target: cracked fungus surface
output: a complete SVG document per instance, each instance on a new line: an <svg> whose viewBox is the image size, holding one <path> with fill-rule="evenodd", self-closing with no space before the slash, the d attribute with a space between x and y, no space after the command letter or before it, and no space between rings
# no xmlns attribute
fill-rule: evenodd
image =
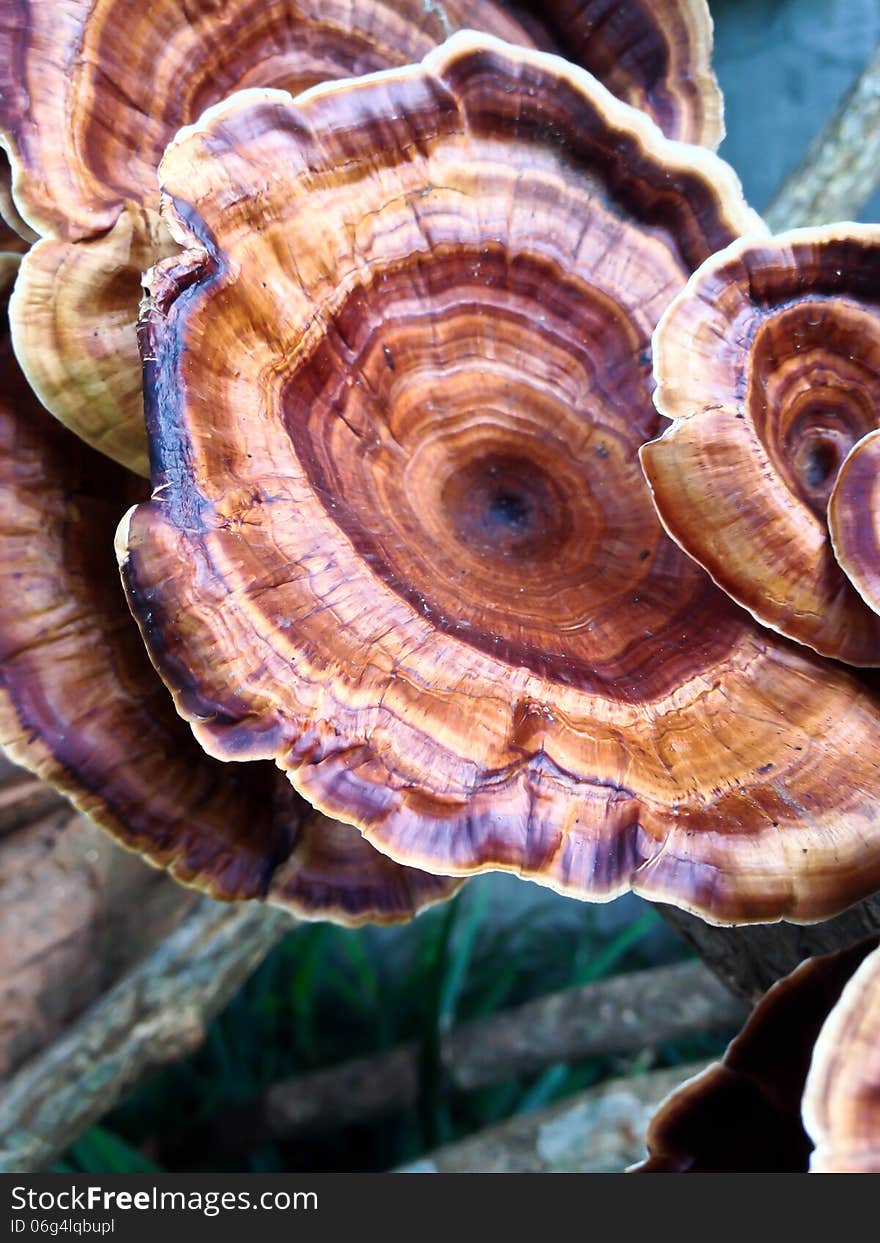
<svg viewBox="0 0 880 1243"><path fill-rule="evenodd" d="M142 326L155 496L125 517L117 539L124 580L152 657L205 748L227 759L273 758L311 802L354 824L394 859L454 874L504 867L583 898L604 899L630 888L722 920L823 917L880 884L880 841L875 827L877 698L860 680L757 627L662 532L636 454L660 422L651 402L651 334L663 309L703 259L744 231L761 231L728 167L709 153L676 145L572 66L486 38L460 35L412 69L317 89L298 99L260 91L215 108L170 148L160 167L170 226L187 253L157 268Z"/></svg>
<svg viewBox="0 0 880 1243"><path fill-rule="evenodd" d="M308 807L270 763L227 765L204 754L148 660L122 591L112 550L113 532L124 508L147 491L146 483L77 440L40 407L15 363L6 330L0 336L0 744L17 761L67 795L76 806L125 845L188 884L223 900L263 898L308 917L347 923L404 921L423 907L450 896L462 882L400 866L371 847L354 828L331 821ZM18 257L0 255L0 316L6 320L6 299Z"/></svg>

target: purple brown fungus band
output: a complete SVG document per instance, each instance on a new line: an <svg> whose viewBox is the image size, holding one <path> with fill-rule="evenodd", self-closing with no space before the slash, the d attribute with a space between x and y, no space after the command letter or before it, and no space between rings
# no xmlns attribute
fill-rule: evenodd
<svg viewBox="0 0 880 1243"><path fill-rule="evenodd" d="M665 534L640 468L638 448L663 430L653 401L652 335L664 311L708 257L745 237L766 237L730 168L708 150L667 140L650 119L615 98L586 72L553 56L470 32L456 35L417 65L314 88L296 98L275 89L248 89L213 107L171 142L159 167L164 225L182 251L152 269L140 323L153 494L124 517L116 537L124 584L153 661L205 751L225 761L274 761L305 799L405 866L457 876L506 869L582 899L606 900L629 889L721 922L824 919L879 887L879 694L864 678L759 625Z"/></svg>

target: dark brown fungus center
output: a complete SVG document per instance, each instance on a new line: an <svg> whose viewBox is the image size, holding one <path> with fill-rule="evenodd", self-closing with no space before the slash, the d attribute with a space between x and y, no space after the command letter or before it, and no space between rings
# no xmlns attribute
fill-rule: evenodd
<svg viewBox="0 0 880 1243"><path fill-rule="evenodd" d="M840 305L824 299L815 301L807 300L785 308L759 330L755 341L750 396L755 426L776 468L794 495L824 522L828 500L842 462L855 443L877 426L880 407L880 377L875 360L865 354L864 317L848 306L844 316L832 312Z"/></svg>
<svg viewBox="0 0 880 1243"><path fill-rule="evenodd" d="M569 502L550 473L531 459L498 453L479 458L450 473L442 490L441 502L446 511L451 530L460 541L487 559L550 560L558 556L573 532Z"/></svg>
<svg viewBox="0 0 880 1243"><path fill-rule="evenodd" d="M649 634L683 622L677 614L682 594L700 593L699 573L681 558L650 559L661 535L637 462L638 446L656 432L658 417L652 404L649 342L633 323L631 310L600 290L540 259L493 243L375 267L369 279L350 292L320 335L299 357L294 381L285 384L280 404L290 446L327 513L385 582L439 626L495 655L501 645L515 663L534 669L560 663L568 679L631 682L623 667L599 670L598 656L618 609L643 611Z"/></svg>

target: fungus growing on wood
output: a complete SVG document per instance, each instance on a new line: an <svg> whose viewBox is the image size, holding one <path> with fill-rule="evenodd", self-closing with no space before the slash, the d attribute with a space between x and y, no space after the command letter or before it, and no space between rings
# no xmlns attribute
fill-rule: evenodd
<svg viewBox="0 0 880 1243"><path fill-rule="evenodd" d="M667 143L653 125L571 65L476 35L459 35L411 69L314 89L298 99L257 91L219 105L171 145L161 167L170 227L188 252L154 270L142 326L155 499L128 514L117 536L124 581L154 661L206 750L229 759L274 758L311 803L361 828L378 847L403 863L455 874L506 868L583 898L607 899L629 888L722 921L823 917L880 886L880 836L876 828L878 698L848 673L761 630L664 536L639 469L636 450L660 422L651 402L651 333L662 311L699 263L741 231L760 229L730 169L710 153Z"/></svg>
<svg viewBox="0 0 880 1243"><path fill-rule="evenodd" d="M205 108L241 88L271 86L296 91L323 80L356 75L417 60L458 27L470 26L524 45L532 42L524 26L492 0L355 0L286 0L270 5L252 0L193 6L157 0L147 5L131 0L54 0L18 5L0 32L0 132L14 162L16 203L27 222L45 236L23 268L12 309L15 349L31 384L46 407L90 443L142 475L148 472L134 324L142 271L174 250L158 218L156 167L168 140ZM592 0L576 14L563 6L553 18L560 31L574 30L577 44L570 49L632 102L643 103L673 137L718 140L720 97L710 71L711 27L704 0L666 0L660 7L631 0L609 16L607 3Z"/></svg>
<svg viewBox="0 0 880 1243"><path fill-rule="evenodd" d="M880 228L849 224L790 232L768 240L741 240L707 261L663 316L654 339L657 408L675 423L640 453L661 519L670 535L726 592L764 624L822 653L856 665L880 665L880 618L865 605L834 558L825 513L840 464L854 445L880 423Z"/></svg>
<svg viewBox="0 0 880 1243"><path fill-rule="evenodd" d="M18 370L5 332L0 352L0 742L13 758L66 794L73 803L130 848L173 873L176 878L222 899L264 897L304 916L352 922L400 920L454 892L459 882L402 868L370 847L355 829L330 822L312 812L270 764L226 765L203 754L150 664L120 587L112 544L115 525L127 505L147 492L146 484L73 437L41 409ZM2 276L8 288L17 260L1 255Z"/></svg>
<svg viewBox="0 0 880 1243"><path fill-rule="evenodd" d="M829 499L827 517L832 546L837 561L864 601L875 612L880 613L880 429L869 433L852 448L842 464Z"/></svg>
<svg viewBox="0 0 880 1243"><path fill-rule="evenodd" d="M648 1158L633 1170L642 1173L806 1172L812 1145L801 1117L802 1101L817 1038L826 1043L827 1021L849 980L878 943L876 937L838 953L808 959L793 972L772 986L757 1004L740 1034L731 1042L723 1059L680 1087L663 1102L651 1122L647 1136Z"/></svg>
<svg viewBox="0 0 880 1243"><path fill-rule="evenodd" d="M810 1161L810 1172L863 1172L880 1173L880 949L875 949L861 964L846 984L816 1042L803 1100L804 1123L815 1145Z"/></svg>

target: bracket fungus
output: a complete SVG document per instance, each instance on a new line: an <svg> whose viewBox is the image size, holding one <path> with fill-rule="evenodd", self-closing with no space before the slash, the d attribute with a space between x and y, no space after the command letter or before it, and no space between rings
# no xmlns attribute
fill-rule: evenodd
<svg viewBox="0 0 880 1243"><path fill-rule="evenodd" d="M405 920L423 906L450 896L461 882L400 867L369 846L355 829L332 822L309 809L270 764L224 765L202 753L149 662L121 591L112 545L114 528L126 505L147 491L145 483L78 440L40 408L18 369L5 331L0 350L0 742L14 759L56 787L124 845L170 871L178 879L222 899L264 897L303 916L351 922ZM18 260L1 256L0 273L7 288Z"/></svg>
<svg viewBox="0 0 880 1243"><path fill-rule="evenodd" d="M804 1123L815 1145L810 1161L810 1171L818 1173L843 1172L880 1173L880 949L876 949L863 960L845 986L816 1041L803 1100Z"/></svg>
<svg viewBox="0 0 880 1243"><path fill-rule="evenodd" d="M740 1034L731 1043L722 1059L672 1093L660 1106L649 1127L647 1138L648 1158L633 1170L642 1173L806 1172L829 1163L822 1146L833 1129L835 1146L842 1132L872 1136L874 1169L880 1169L880 1118L867 1107L864 1087L880 1084L880 1060L876 1055L880 1008L866 1025L868 986L873 978L876 999L880 1002L880 954L875 937L840 952L806 959L796 970L773 985L756 1006ZM852 1157L838 1151L841 1170ZM822 1139L813 1158L811 1136ZM848 1081L838 1088L837 1078Z"/></svg>
<svg viewBox="0 0 880 1243"><path fill-rule="evenodd" d="M869 433L854 445L842 463L829 499L827 515L830 538L836 559L866 604L875 612L880 613L880 429Z"/></svg>
<svg viewBox="0 0 880 1243"><path fill-rule="evenodd" d="M820 229L795 230L771 239L738 241L706 262L663 316L654 339L657 408L674 423L661 437L641 449L641 460L660 516L669 534L721 587L763 624L824 654L860 666L880 665L880 618L866 606L834 557L825 513L841 463L856 443L880 424L880 228L846 223Z"/></svg>
<svg viewBox="0 0 880 1243"><path fill-rule="evenodd" d="M720 94L711 71L711 22L705 0L628 0L610 12L607 0L554 6L552 31L531 17L523 23L493 0L318 0L236 0L182 5L171 0L42 0L22 0L0 26L0 140L8 149L14 172L15 209L42 238L24 264L11 310L15 350L29 380L44 405L88 442L140 474L148 474L135 328L141 273L175 249L159 221L156 168L165 146L179 128L237 89L270 85L295 92L320 81L362 74L416 61L456 29L473 27L527 46L535 35L580 56L628 99L648 108L673 137L717 143L721 130Z"/></svg>
<svg viewBox="0 0 880 1243"><path fill-rule="evenodd" d="M204 748L228 760L273 758L312 804L359 827L382 851L413 866L455 874L506 868L571 894L602 901L630 888L721 921L822 918L880 886L878 698L847 672L761 629L664 536L639 469L637 449L659 424L651 399L650 336L662 310L702 260L744 230L761 231L731 170L710 152L667 142L648 119L615 99L590 76L558 59L469 33L455 36L418 66L317 88L296 99L272 90L243 93L209 111L170 146L160 166L169 227L188 251L154 270L141 326L154 498L129 512L116 536L123 577L152 658Z"/></svg>

